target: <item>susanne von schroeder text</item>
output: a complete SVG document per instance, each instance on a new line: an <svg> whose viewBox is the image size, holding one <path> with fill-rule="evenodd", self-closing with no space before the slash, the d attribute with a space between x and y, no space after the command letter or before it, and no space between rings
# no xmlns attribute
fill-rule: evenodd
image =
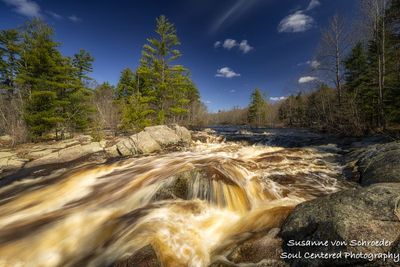
<svg viewBox="0 0 400 267"><path fill-rule="evenodd" d="M342 240L301 240L300 241L294 240L290 240L287 242L287 246L292 247L310 247L314 246L315 247L322 246L326 247L331 246L341 246L364 247L388 247L392 245L393 241L385 240L387 239L384 239L380 240L352 240L348 241Z"/></svg>

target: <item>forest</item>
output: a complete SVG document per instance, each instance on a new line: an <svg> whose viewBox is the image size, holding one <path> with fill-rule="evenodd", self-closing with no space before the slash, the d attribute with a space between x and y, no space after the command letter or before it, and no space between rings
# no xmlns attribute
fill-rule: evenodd
<svg viewBox="0 0 400 267"><path fill-rule="evenodd" d="M221 110L215 113L208 112L205 104L201 102L199 91L192 80L188 69L176 63L181 54L178 48L180 43L175 26L164 16L157 17L155 34L148 39L141 52L141 59L136 70L122 69L118 84L114 86L108 83L98 84L90 76L94 59L87 50L81 49L71 57L63 56L58 48L60 44L54 41L54 30L42 20L34 19L15 29L1 30L0 35L0 134L11 135L14 143L64 137L79 132L88 132L99 139L106 132L114 134L139 131L151 125L176 123L187 126L198 126L228 124L275 127L305 127L329 133L361 136L370 133L398 130L400 121L400 1L361 1L359 9L360 15L352 21L345 20L338 14L330 18L328 27L321 29L321 38L310 74L319 78L308 89L294 88L293 94L278 102L267 101L267 91L256 88L251 95L248 107L235 107L230 110Z"/></svg>

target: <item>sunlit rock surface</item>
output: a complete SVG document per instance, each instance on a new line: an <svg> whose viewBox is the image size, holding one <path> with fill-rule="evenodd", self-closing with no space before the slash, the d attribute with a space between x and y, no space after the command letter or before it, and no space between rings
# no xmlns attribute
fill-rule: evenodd
<svg viewBox="0 0 400 267"><path fill-rule="evenodd" d="M364 188L347 190L300 204L288 218L282 228L280 235L284 240L284 251L291 253L301 252L302 256L307 252L317 253L322 252L336 253L340 252L367 253L382 253L393 251L396 243L400 237L400 184L381 183ZM292 266L354 266L358 264L371 264L367 259L343 259L294 259L290 261ZM305 241L310 240L319 241L346 241L347 245L333 246L329 242L329 246L287 246L289 240ZM352 247L351 240L363 241L386 240L392 243L388 246L366 245ZM367 266L395 266L393 260L374 260L375 264ZM396 253L400 252L398 248Z"/></svg>

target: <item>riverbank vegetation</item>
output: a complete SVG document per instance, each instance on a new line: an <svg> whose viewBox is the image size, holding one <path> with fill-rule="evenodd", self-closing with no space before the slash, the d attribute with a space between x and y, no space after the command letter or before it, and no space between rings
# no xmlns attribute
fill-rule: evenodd
<svg viewBox="0 0 400 267"><path fill-rule="evenodd" d="M177 63L182 54L178 49L180 43L174 25L164 16L157 17L155 34L148 39L143 47L137 69L133 70L129 68L122 70L119 81L115 86L108 83L98 84L90 77L95 59L84 49L69 57L62 54L59 49L60 44L54 41L54 30L42 20L34 19L19 28L0 31L0 135L10 135L15 143L47 139L60 139L78 132L89 133L99 139L106 133L115 134L137 132L150 125L177 123L188 126L201 126L227 124L274 127L280 126L293 127L305 127L336 134L357 135L395 130L399 129L400 119L400 1L374 0L360 1L360 18L354 21L345 21L338 14L332 17L327 27L321 31L321 41L310 68L311 89L292 88L293 94L278 102L268 101L267 92L261 89L253 89L248 107L237 107L212 113L207 112L206 105L200 101L200 94L190 76L190 70Z"/></svg>
<svg viewBox="0 0 400 267"><path fill-rule="evenodd" d="M105 129L114 133L128 131L138 131L149 125L169 123L189 124L196 121L204 108L201 104L198 90L192 81L188 69L175 62L182 55L177 48L180 43L174 26L164 15L157 18L155 36L149 38L143 48L139 67L134 71L128 69L122 70L120 79L116 87L106 83L97 85L89 75L93 68L92 64L95 59L86 51L82 49L71 57L63 56L59 49L60 44L54 41L54 30L42 20L34 19L19 28L0 31L0 134L10 135L15 143L48 138L62 138L77 132L88 131L94 135L101 135Z"/></svg>

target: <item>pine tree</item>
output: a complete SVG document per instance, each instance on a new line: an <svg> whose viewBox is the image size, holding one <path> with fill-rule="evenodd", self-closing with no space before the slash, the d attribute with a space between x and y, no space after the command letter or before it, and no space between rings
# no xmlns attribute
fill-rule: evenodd
<svg viewBox="0 0 400 267"><path fill-rule="evenodd" d="M267 104L264 97L261 92L258 88L253 91L253 92L251 96L251 100L248 111L248 121L251 125L252 124L259 126L261 125L265 122L266 114L266 110Z"/></svg>
<svg viewBox="0 0 400 267"><path fill-rule="evenodd" d="M20 36L17 30L13 29L9 29L11 30L6 30L0 31L0 81L1 89L7 89L12 92L14 88L15 79L18 69L18 63L20 48Z"/></svg>
<svg viewBox="0 0 400 267"><path fill-rule="evenodd" d="M119 99L126 98L130 96L134 93L136 87L135 80L135 76L131 69L127 68L122 71L117 87L117 98Z"/></svg>
<svg viewBox="0 0 400 267"><path fill-rule="evenodd" d="M27 23L22 33L21 53L19 65L21 66L18 71L16 81L21 88L24 89L25 95L29 99L25 117L29 128L34 137L38 137L46 132L41 132L41 130L49 131L54 130L63 137L65 131L81 130L89 125L89 116L88 112L91 110L88 106L89 100L89 92L84 89L81 83L75 74L76 69L74 68L70 59L62 56L58 49L58 43L53 41L53 29L40 20L35 19ZM29 111L35 111L35 109L50 116L52 114L53 118L49 117L44 121L29 117L35 115ZM35 107L43 102L39 99L45 99L54 100L54 103L40 107ZM57 123L47 124L46 121L57 122ZM48 112L42 108L49 108ZM43 125L38 125L35 123L42 123ZM51 91L52 97L48 96ZM32 99L34 95L37 99ZM48 126L53 126L52 130ZM54 93L56 97L53 99Z"/></svg>
<svg viewBox="0 0 400 267"><path fill-rule="evenodd" d="M175 48L180 44L174 25L164 16L160 16L156 22L156 30L157 38L148 38L148 44L144 44L140 66L137 71L137 81L140 86L140 93L149 101L148 104L150 108L156 111L154 119L157 123L174 122L188 116L188 107L191 103L191 98L190 94L196 93L197 89L193 90L194 86L190 79L188 70L180 65L173 65L173 62L181 56L181 52Z"/></svg>
<svg viewBox="0 0 400 267"><path fill-rule="evenodd" d="M73 65L76 69L78 79L82 82L83 84L85 80L90 80L91 78L87 76L88 74L89 73L93 71L93 63L94 59L86 50L82 49L78 52L78 53L73 56L72 63Z"/></svg>

